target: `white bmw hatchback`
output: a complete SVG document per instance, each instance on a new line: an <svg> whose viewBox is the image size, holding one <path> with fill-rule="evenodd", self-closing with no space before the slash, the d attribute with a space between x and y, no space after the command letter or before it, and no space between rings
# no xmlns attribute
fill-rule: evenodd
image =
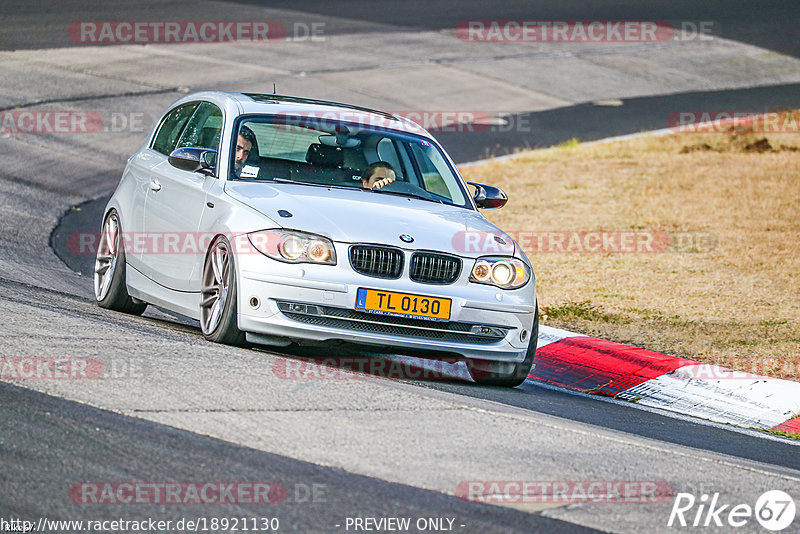
<svg viewBox="0 0 800 534"><path fill-rule="evenodd" d="M465 184L450 158L429 133L411 121L383 112L338 103L277 95L207 92L190 95L176 102L161 119L145 143L129 160L119 184L105 210L94 275L95 296L101 307L140 314L149 303L199 320L204 337L212 341L238 345L246 343L277 346L335 341L357 344L379 352L410 354L427 358L457 358L468 362L472 378L483 384L515 386L523 382L532 368L539 331L534 275L530 263L513 239L484 218L477 209L500 207L507 201L503 191L484 184Z"/></svg>

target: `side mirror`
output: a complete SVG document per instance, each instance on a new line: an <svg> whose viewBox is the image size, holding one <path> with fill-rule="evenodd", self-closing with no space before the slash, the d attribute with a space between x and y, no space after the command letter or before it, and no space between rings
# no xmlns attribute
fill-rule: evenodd
<svg viewBox="0 0 800 534"><path fill-rule="evenodd" d="M217 152L211 149L188 147L175 149L170 155L168 160L171 165L179 169L191 172L199 172L207 176L214 176Z"/></svg>
<svg viewBox="0 0 800 534"><path fill-rule="evenodd" d="M508 200L507 195L500 189L496 187L478 183L468 182L468 183L476 188L476 191L473 198L478 208L487 209L500 208L504 206Z"/></svg>

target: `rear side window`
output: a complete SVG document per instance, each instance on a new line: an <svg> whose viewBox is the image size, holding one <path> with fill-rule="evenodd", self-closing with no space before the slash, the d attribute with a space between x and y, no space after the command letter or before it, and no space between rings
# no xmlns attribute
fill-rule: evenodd
<svg viewBox="0 0 800 534"><path fill-rule="evenodd" d="M253 131L258 141L257 145L259 150L258 156L263 157L275 158L305 163L309 146L319 142L320 131L298 125L287 126L279 124L248 122L247 126Z"/></svg>
<svg viewBox="0 0 800 534"><path fill-rule="evenodd" d="M157 151L165 155L168 155L175 149L176 143L187 122L192 115L198 105L197 103L191 103L179 107L171 111L164 117L153 142L152 148Z"/></svg>
<svg viewBox="0 0 800 534"><path fill-rule="evenodd" d="M206 102L202 102L197 107L191 119L184 129L176 148L189 147L203 148L217 150L218 148L222 126L222 114L220 109L216 105Z"/></svg>

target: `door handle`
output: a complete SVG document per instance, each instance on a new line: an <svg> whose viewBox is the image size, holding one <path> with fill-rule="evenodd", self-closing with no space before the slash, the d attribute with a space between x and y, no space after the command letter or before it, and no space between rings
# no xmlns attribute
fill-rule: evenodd
<svg viewBox="0 0 800 534"><path fill-rule="evenodd" d="M156 192L160 191L162 187L159 181L155 179L152 179L150 183L150 189L155 192Z"/></svg>

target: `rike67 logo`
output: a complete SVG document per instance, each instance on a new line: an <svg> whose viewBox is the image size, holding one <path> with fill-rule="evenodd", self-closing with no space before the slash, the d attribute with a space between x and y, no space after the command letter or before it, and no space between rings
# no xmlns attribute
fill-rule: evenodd
<svg viewBox="0 0 800 534"><path fill-rule="evenodd" d="M720 500L720 493L702 494L699 499L690 493L677 493L667 524L670 527L721 527L738 528L750 524L754 517L764 529L775 532L782 531L791 525L795 518L796 512L796 505L792 497L784 491L772 490L764 493L757 499L754 506L745 503L737 504L723 504Z"/></svg>

